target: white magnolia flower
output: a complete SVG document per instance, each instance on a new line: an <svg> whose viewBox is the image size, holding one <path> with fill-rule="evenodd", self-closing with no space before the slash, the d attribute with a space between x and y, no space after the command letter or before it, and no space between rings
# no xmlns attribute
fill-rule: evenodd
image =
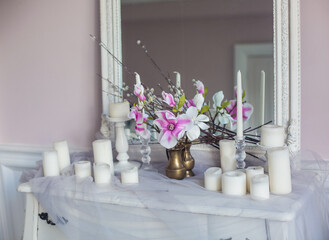
<svg viewBox="0 0 329 240"><path fill-rule="evenodd" d="M216 111L217 107L221 107L221 104L224 98L224 96L223 91L220 91L216 93L213 96L213 107Z"/></svg>
<svg viewBox="0 0 329 240"><path fill-rule="evenodd" d="M203 106L204 100L204 96L203 98L202 94L196 94L193 99L193 102L197 109L198 110L200 111Z"/></svg>
<svg viewBox="0 0 329 240"><path fill-rule="evenodd" d="M209 126L203 122L208 122L209 120L209 119L206 115L202 114L198 115L198 109L195 107L189 107L187 110L186 114L192 121L193 127L188 130L187 133L187 137L188 137L190 141L192 141L196 139L200 136L200 128L203 130L205 130L209 128Z"/></svg>

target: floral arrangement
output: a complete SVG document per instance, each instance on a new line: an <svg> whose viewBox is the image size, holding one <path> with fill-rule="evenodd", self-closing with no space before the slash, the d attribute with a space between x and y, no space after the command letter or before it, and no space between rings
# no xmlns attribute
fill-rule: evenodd
<svg viewBox="0 0 329 240"><path fill-rule="evenodd" d="M207 90L201 80L192 80L197 92L195 96L191 99L186 98L183 89L174 85L170 79L167 79L169 92L163 90L161 96L155 95L153 88L144 87L143 83L137 82L134 86L134 91L137 101L132 108L129 117L135 120L136 124L135 130L138 135L147 139L150 135L149 126L159 133L158 142L167 149L174 147L181 142L188 141L196 143L206 142L213 143L212 139L217 140L225 138L233 138L235 134L234 130L236 122L236 100L224 101L224 95L222 91L217 92L213 97L213 102L212 109L205 101L207 94ZM243 108L243 117L246 122L249 119L253 111L253 106L245 102ZM136 75L138 80L140 77Z"/></svg>
<svg viewBox="0 0 329 240"><path fill-rule="evenodd" d="M213 95L212 100L213 103L211 107L209 102L205 101L208 92L202 81L193 79L192 82L196 89L196 94L191 98L187 98L183 90L178 83L174 84L170 77L165 75L153 58L149 55L148 51L141 41L137 41L137 45L141 47L146 55L165 81L168 89L166 92L163 88L160 83L156 85L161 89L161 95L156 95L153 87L150 87L141 82L139 74L129 71L127 66L114 56L102 42L99 43L118 63L122 65L123 69L136 80L133 91L130 91L128 86L124 84L121 88L109 81L110 86L114 89L117 95L122 97L125 93L127 97L135 96L136 100L131 109L128 117L135 121L135 130L137 135L145 139L150 138L151 133L149 129L152 128L159 133L158 140L161 145L168 149L185 142L192 142L193 144L204 143L208 143L217 148L219 140L224 139L234 139L237 115L236 100L224 100L224 95L223 91L219 91ZM253 112L253 106L245 101L243 101L243 120L246 121L250 118ZM262 126L251 129L246 129L244 132L246 142L253 143L259 142L258 137L249 133ZM245 90L243 93L243 100L245 97ZM95 36L90 36L95 40Z"/></svg>

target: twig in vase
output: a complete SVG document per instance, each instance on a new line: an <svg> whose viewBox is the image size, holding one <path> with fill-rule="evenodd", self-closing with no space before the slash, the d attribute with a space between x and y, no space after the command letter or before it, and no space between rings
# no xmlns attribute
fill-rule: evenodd
<svg viewBox="0 0 329 240"><path fill-rule="evenodd" d="M108 52L108 54L110 54L115 61L121 65L128 74L135 78L135 74L133 72L129 71L129 68L119 59L114 55L102 41L99 41L94 35L90 34L91 39L95 41L98 40L98 41L99 45L100 46Z"/></svg>
<svg viewBox="0 0 329 240"><path fill-rule="evenodd" d="M150 56L146 47L141 41L142 40L138 40L137 43L137 45L141 47L143 50L143 51L145 54L149 59L152 63L153 65L159 72L163 78L168 81L169 84L171 82L169 78L165 75L159 66L151 56Z"/></svg>

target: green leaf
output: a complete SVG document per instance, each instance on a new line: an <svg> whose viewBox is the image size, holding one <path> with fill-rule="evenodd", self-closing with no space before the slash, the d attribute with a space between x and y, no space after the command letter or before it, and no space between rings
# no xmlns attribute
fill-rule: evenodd
<svg viewBox="0 0 329 240"><path fill-rule="evenodd" d="M175 107L173 107L172 111L174 112L178 112L178 109Z"/></svg>
<svg viewBox="0 0 329 240"><path fill-rule="evenodd" d="M243 92L242 99L244 99L246 94L246 91L244 89Z"/></svg>
<svg viewBox="0 0 329 240"><path fill-rule="evenodd" d="M150 116L146 119L153 120L154 120L153 117Z"/></svg>
<svg viewBox="0 0 329 240"><path fill-rule="evenodd" d="M221 108L222 109L226 108L227 107L231 104L230 103L229 101L226 101L222 103Z"/></svg>
<svg viewBox="0 0 329 240"><path fill-rule="evenodd" d="M202 114L209 110L209 106L208 105L204 105L201 110L200 113L201 114Z"/></svg>
<svg viewBox="0 0 329 240"><path fill-rule="evenodd" d="M207 94L208 90L208 87L205 87L203 97L205 98Z"/></svg>
<svg viewBox="0 0 329 240"><path fill-rule="evenodd" d="M184 106L185 102L185 95L183 95L185 94L181 95L180 100L179 98L178 109L180 109Z"/></svg>

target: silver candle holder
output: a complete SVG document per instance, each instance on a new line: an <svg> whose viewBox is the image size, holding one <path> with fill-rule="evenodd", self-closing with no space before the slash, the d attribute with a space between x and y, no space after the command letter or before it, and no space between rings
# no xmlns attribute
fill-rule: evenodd
<svg viewBox="0 0 329 240"><path fill-rule="evenodd" d="M246 144L245 142L245 138L244 135L242 139L238 139L237 136L235 139L236 155L235 154L237 170L238 169L244 169L246 165L245 160L246 156L245 149Z"/></svg>

